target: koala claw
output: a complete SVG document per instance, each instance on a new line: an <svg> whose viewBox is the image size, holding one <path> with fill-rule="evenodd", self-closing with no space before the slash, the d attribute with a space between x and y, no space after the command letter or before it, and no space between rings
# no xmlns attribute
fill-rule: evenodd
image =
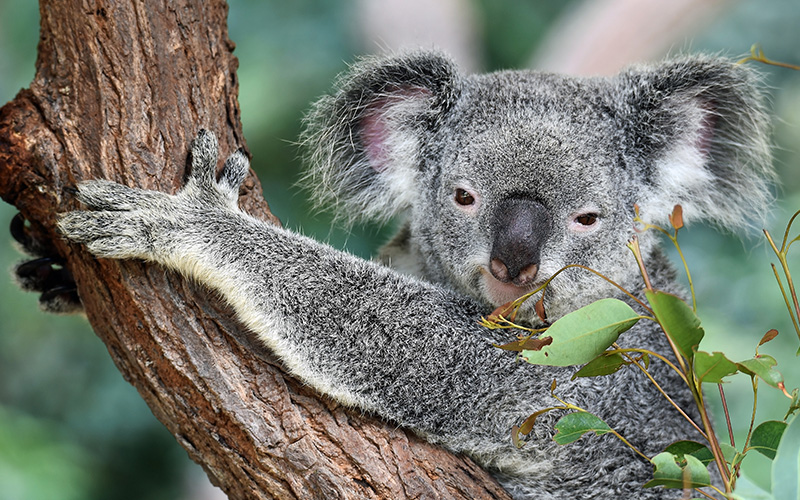
<svg viewBox="0 0 800 500"><path fill-rule="evenodd" d="M51 291L55 289L61 289L60 295L67 289L75 290L75 285L72 276L67 269L63 267L63 260L56 257L43 257L35 259L23 261L16 265L12 271L17 283L23 290L42 293L41 302L47 302Z"/></svg>
<svg viewBox="0 0 800 500"><path fill-rule="evenodd" d="M50 257L43 257L40 258L24 261L19 264L15 267L16 274L20 277L29 278L38 282L45 282L50 277L54 265L60 265L64 262L60 258Z"/></svg>
<svg viewBox="0 0 800 500"><path fill-rule="evenodd" d="M25 230L25 217L21 213L17 213L11 220L9 228L10 233L17 242L25 248L29 247L32 240Z"/></svg>
<svg viewBox="0 0 800 500"><path fill-rule="evenodd" d="M20 245L25 252L38 258L21 261L12 268L11 273L18 286L24 291L40 293L39 304L44 311L55 313L70 313L80 311L82 307L71 272L63 266L64 262L62 258L54 254L55 249L31 235L26 228L26 221L22 214L17 214L12 220L10 226L10 232L12 236Z"/></svg>
<svg viewBox="0 0 800 500"><path fill-rule="evenodd" d="M45 291L40 295L39 302L41 308L47 312L68 314L82 311L83 307L77 292L77 289L73 281L73 285L68 285L58 286Z"/></svg>

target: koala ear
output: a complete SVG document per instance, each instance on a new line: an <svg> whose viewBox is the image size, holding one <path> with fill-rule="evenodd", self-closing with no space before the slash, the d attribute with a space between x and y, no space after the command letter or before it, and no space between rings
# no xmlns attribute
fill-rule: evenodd
<svg viewBox="0 0 800 500"><path fill-rule="evenodd" d="M704 219L727 228L736 229L764 219L772 198L770 187L774 180L768 136L769 123L756 74L750 69L726 59L701 56L671 60L656 66L632 68L619 76L628 102L624 103L622 128L627 130L627 152L642 178L642 191L637 195L642 217L651 222L665 224L674 204L681 204L686 219Z"/></svg>
<svg viewBox="0 0 800 500"><path fill-rule="evenodd" d="M384 220L409 207L418 190L415 183L422 165L422 156L426 141L438 126L442 118L458 97L459 79L455 66L449 59L436 52L415 52L403 55L362 59L347 73L339 77L334 93L317 101L305 119L306 130L301 140L308 151L306 155L307 171L302 183L313 191L318 205L333 203L337 215L351 221L356 218Z"/></svg>

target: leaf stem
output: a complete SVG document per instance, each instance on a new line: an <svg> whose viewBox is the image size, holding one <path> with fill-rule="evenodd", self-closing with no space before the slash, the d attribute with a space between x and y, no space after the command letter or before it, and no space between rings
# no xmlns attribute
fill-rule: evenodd
<svg viewBox="0 0 800 500"><path fill-rule="evenodd" d="M674 371L681 377L684 382L688 384L688 381L685 376L683 372L677 367L667 358L660 354L650 350L639 348L620 348L622 347L611 350L607 352L612 353L617 353L624 354L630 352L635 352L649 355L654 357L664 362Z"/></svg>
<svg viewBox="0 0 800 500"><path fill-rule="evenodd" d="M699 489L695 488L695 491L700 494L712 500L716 500L713 496ZM721 494L722 492L717 489Z"/></svg>
<svg viewBox="0 0 800 500"><path fill-rule="evenodd" d="M800 210L793 215L788 224L786 229L780 251L776 246L768 230L764 230L765 236L781 264L782 269L787 280L787 284L794 307L793 310L776 268L772 263L773 271L787 306L789 313L798 336L800 339L800 327L797 322L800 320L800 305L798 301L797 293L788 267L787 254L789 247L797 238L787 243L789 234L792 224L797 216L800 215Z"/></svg>
<svg viewBox="0 0 800 500"><path fill-rule="evenodd" d="M796 211L788 222L784 235L781 248L784 250L788 250L787 243L791 227L794 221L800 214L800 210ZM788 243L791 245L791 242Z"/></svg>
<svg viewBox="0 0 800 500"><path fill-rule="evenodd" d="M521 304L540 291L544 290L554 278L564 271L571 268L579 268L591 272L617 288L630 298L636 302L650 314L653 314L652 309L618 283L599 272L589 267L578 264L569 264L556 271L548 280L539 287L532 291L527 293L513 302L515 304L514 308L518 309Z"/></svg>
<svg viewBox="0 0 800 500"><path fill-rule="evenodd" d="M700 415L703 422L703 426L706 430L708 441L711 446L715 462L726 487L726 491L730 490L730 473L726 466L721 448L712 424L706 407L704 403L702 392L698 386L695 392L696 403L700 411Z"/></svg>
<svg viewBox="0 0 800 500"><path fill-rule="evenodd" d="M750 423L744 446L742 450L743 455L747 453L751 438L754 427L755 418L756 418L758 386L758 378L754 375L750 377L753 390L753 409L751 415ZM733 478L737 477L741 466L741 461L735 465Z"/></svg>
<svg viewBox="0 0 800 500"><path fill-rule="evenodd" d="M722 491L718 488L712 485L708 485L707 487L708 487L723 495L724 498L731 498L726 493ZM706 494L709 498L714 498L707 494ZM699 490L694 490L699 492L701 491Z"/></svg>
<svg viewBox="0 0 800 500"><path fill-rule="evenodd" d="M747 449L749 445L753 430L757 407L758 383L758 377L752 374L751 378L751 382L753 389L753 410L751 415L751 419L749 428L744 447L744 449Z"/></svg>
<svg viewBox="0 0 800 500"><path fill-rule="evenodd" d="M709 440L706 434L694 421L663 389L645 367L641 366L638 361L628 355L623 351L631 351L646 352L666 362L683 378L683 374L679 372L675 366L662 356L650 351L634 349L617 349L616 352L619 352L640 369L648 378L655 387L680 414L699 432L704 439Z"/></svg>
<svg viewBox="0 0 800 500"><path fill-rule="evenodd" d="M744 58L738 61L737 64L742 64L751 61L756 61L765 64L795 70L800 70L800 66L790 64L771 60L766 57L764 51L757 43L751 46L750 56Z"/></svg>
<svg viewBox="0 0 800 500"><path fill-rule="evenodd" d="M771 264L777 282L780 289L791 318L793 325L798 333L798 337L800 337L800 327L796 317L792 310L791 304L785 290L776 267L774 264Z"/></svg>
<svg viewBox="0 0 800 500"><path fill-rule="evenodd" d="M717 383L723 408L731 445L735 448L734 434L733 433L730 416L722 383Z"/></svg>
<svg viewBox="0 0 800 500"><path fill-rule="evenodd" d="M610 428L610 432L614 435L630 448L636 453L645 459L645 460L650 461L650 457L649 457L643 453L633 445L613 428Z"/></svg>
<svg viewBox="0 0 800 500"><path fill-rule="evenodd" d="M688 264L685 258L681 248L677 240L677 229L674 236L668 234L669 239L671 240L677 251L683 264L684 268L687 278L690 290L692 301L692 307L694 312L697 313L697 308L696 297L692 279L691 274L689 270Z"/></svg>
<svg viewBox="0 0 800 500"><path fill-rule="evenodd" d="M639 266L641 275L645 284L645 288L650 291L654 290L652 285L647 271L645 267L638 240L638 237L635 235L629 240L628 247L633 253L638 266Z"/></svg>

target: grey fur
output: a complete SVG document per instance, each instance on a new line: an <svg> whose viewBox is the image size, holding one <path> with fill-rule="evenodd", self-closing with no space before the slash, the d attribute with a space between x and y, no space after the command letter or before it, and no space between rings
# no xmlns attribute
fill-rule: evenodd
<svg viewBox="0 0 800 500"><path fill-rule="evenodd" d="M212 134L202 131L192 146L192 175L176 196L140 190L95 180L79 185L80 198L92 210L67 213L58 222L62 233L101 257L145 259L170 267L215 289L232 304L240 319L283 359L290 371L323 393L408 428L456 452L467 453L494 474L515 498L663 498L676 496L674 491L640 488L653 468L610 436L585 438L580 443L560 448L551 441L554 415L544 415L521 450L512 445L509 430L530 414L551 404L550 383L557 378L559 395L596 413L651 456L679 438L694 437L691 429L639 373L627 368L605 378L569 380L575 370L528 365L491 345L508 340L508 333L488 331L475 323L508 294L533 285L497 279L489 270L492 246L500 229L508 229L502 238L516 243L526 231L507 228L494 209L508 199L532 200L536 216L520 215L519 221L549 220L539 252L531 252L537 283L568 263L580 263L598 270L633 291L642 290L641 278L625 244L633 233L633 204L639 203L643 216L660 223L675 203L682 203L686 216L737 228L767 204L771 175L766 134L766 118L752 73L723 59L697 57L632 68L613 78L581 79L530 72L461 76L441 54L420 52L393 57L364 59L338 81L336 93L319 101L307 118L306 143L312 148L309 181L320 200L338 202L338 213L382 219L404 214L401 232L383 251L383 260L413 277L356 258L299 235L256 220L237 209L235 192L248 163L239 152L227 161L219 182L213 178L218 148ZM545 304L550 320L617 291L589 273L575 270L561 274L547 291ZM659 250L654 234L639 235L651 276L659 288L678 293L672 268ZM641 322L620 338L620 344L668 352L665 340L650 323ZM662 363L653 362L651 372L682 406L691 407L690 394ZM453 190L465 188L475 203L456 204ZM521 319L539 322L529 307Z"/></svg>

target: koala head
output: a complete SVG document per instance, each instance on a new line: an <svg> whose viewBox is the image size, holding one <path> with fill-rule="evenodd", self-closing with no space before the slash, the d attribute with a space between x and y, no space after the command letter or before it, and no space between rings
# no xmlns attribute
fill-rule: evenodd
<svg viewBox="0 0 800 500"><path fill-rule="evenodd" d="M307 117L306 145L310 145L308 183L321 203L333 202L345 219L403 217L403 229L386 250L386 260L395 259L400 268L475 297L489 306L497 307L540 285L566 264L585 265L634 290L641 287L636 264L625 244L634 233L634 205L645 221L665 225L674 205L681 204L686 220L705 219L733 229L761 216L769 203L771 176L766 117L753 72L724 59L700 56L672 59L657 65L635 66L611 78L579 78L528 71L509 71L464 77L446 57L434 52L417 52L403 55L362 60L338 81L335 93L319 100ZM614 288L590 272L573 268L553 279L545 295L545 308L552 319L609 294ZM655 236L647 233L639 236L645 258L656 248Z"/></svg>

